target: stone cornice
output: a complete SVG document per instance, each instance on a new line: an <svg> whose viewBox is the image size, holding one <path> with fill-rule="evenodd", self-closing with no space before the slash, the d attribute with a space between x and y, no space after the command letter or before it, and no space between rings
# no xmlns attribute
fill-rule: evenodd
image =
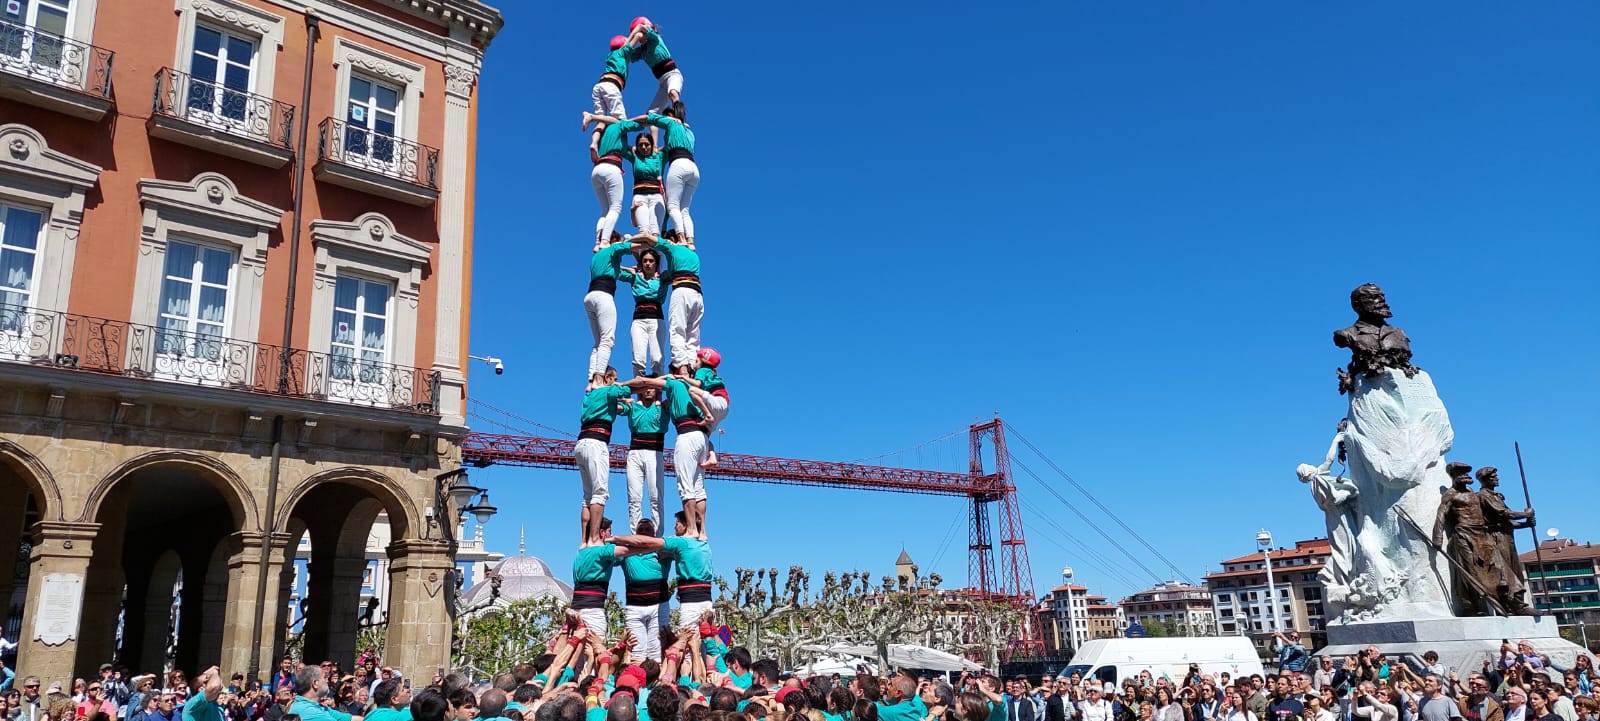
<svg viewBox="0 0 1600 721"><path fill-rule="evenodd" d="M498 9L474 0L372 0L378 3L435 23L444 27L458 27L463 29L482 47L486 47L504 25L504 20Z"/></svg>

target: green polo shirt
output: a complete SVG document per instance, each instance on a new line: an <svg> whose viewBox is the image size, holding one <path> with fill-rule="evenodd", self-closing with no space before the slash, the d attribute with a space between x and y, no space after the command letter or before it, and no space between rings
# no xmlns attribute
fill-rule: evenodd
<svg viewBox="0 0 1600 721"><path fill-rule="evenodd" d="M628 144L628 133L642 129L644 125L628 120L620 120L605 126L597 145L596 152L601 156L613 156L619 158L626 158L631 156L631 151Z"/></svg>
<svg viewBox="0 0 1600 721"><path fill-rule="evenodd" d="M647 28L642 47L642 56L646 64L652 68L672 59L671 54L659 35L653 28Z"/></svg>
<svg viewBox="0 0 1600 721"><path fill-rule="evenodd" d="M677 576L680 581L686 580L690 581L709 582L714 578L711 550L707 541L679 536L665 538L661 555L671 558L677 564Z"/></svg>
<svg viewBox="0 0 1600 721"><path fill-rule="evenodd" d="M914 696L908 699L892 704L887 704L880 702L876 704L879 721L921 721L928 713L926 707L918 696Z"/></svg>
<svg viewBox="0 0 1600 721"><path fill-rule="evenodd" d="M603 278L610 278L615 279L620 276L622 259L631 253L631 244L625 241L609 244L592 254L590 266L591 280Z"/></svg>
<svg viewBox="0 0 1600 721"><path fill-rule="evenodd" d="M665 381L664 403L667 407L667 413L673 424L686 420L706 420L699 407L693 403L692 397L687 384L681 380L669 377Z"/></svg>
<svg viewBox="0 0 1600 721"><path fill-rule="evenodd" d="M626 45L623 47L609 52L606 59L604 72L619 75L626 84L629 65L638 60L645 54L643 46Z"/></svg>
<svg viewBox="0 0 1600 721"><path fill-rule="evenodd" d="M616 544L608 543L598 546L580 548L575 556L573 564L573 577L575 582L609 582L613 570L617 564Z"/></svg>
<svg viewBox="0 0 1600 721"><path fill-rule="evenodd" d="M666 565L656 552L633 555L623 558L620 562L625 578L628 582L657 581L665 577L667 570Z"/></svg>
<svg viewBox="0 0 1600 721"><path fill-rule="evenodd" d="M649 406L636 402L624 406L621 412L628 416L630 432L635 435L641 434L664 433L665 429L662 417L662 403L657 402Z"/></svg>
<svg viewBox="0 0 1600 721"><path fill-rule="evenodd" d="M669 277L674 274L683 273L698 276L701 270L699 258L697 252L678 244L663 240L653 247L664 255L670 270Z"/></svg>
<svg viewBox="0 0 1600 721"><path fill-rule="evenodd" d="M631 285L633 299L636 305L642 303L655 305L659 307L664 305L669 287L665 281L665 276L659 273L654 278L646 279L631 270L625 268L620 271L618 278Z"/></svg>
<svg viewBox="0 0 1600 721"><path fill-rule="evenodd" d="M380 707L375 709L370 713L364 716L365 721L412 721L412 714L409 707L398 709Z"/></svg>
<svg viewBox="0 0 1600 721"><path fill-rule="evenodd" d="M615 419L619 412L618 403L631 395L632 389L626 385L615 384L599 387L586 393L582 405L582 413L579 425L588 425L592 422L598 424L602 423L609 426Z"/></svg>
<svg viewBox="0 0 1600 721"><path fill-rule="evenodd" d="M662 148L667 151L678 149L685 150L692 154L695 148L695 137L693 131L677 119L667 116L652 113L646 116L646 124L658 127L664 131L662 141Z"/></svg>
<svg viewBox="0 0 1600 721"><path fill-rule="evenodd" d="M715 369L708 366L702 366L694 372L694 379L700 383L702 388L709 392L714 392L725 388L725 384L717 373Z"/></svg>
<svg viewBox="0 0 1600 721"><path fill-rule="evenodd" d="M183 721L224 721L224 716L220 708L212 701L207 698L203 692L190 698L183 708L182 713Z"/></svg>
<svg viewBox="0 0 1600 721"><path fill-rule="evenodd" d="M663 168L664 154L659 150L647 156L641 156L630 151L627 157L631 160L632 174L636 185L643 183L654 183L659 184Z"/></svg>

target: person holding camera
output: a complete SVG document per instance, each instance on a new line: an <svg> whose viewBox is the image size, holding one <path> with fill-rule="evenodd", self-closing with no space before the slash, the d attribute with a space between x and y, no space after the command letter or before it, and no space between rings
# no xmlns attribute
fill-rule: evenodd
<svg viewBox="0 0 1600 721"><path fill-rule="evenodd" d="M1387 687L1375 689L1373 683L1364 681L1355 687L1354 692L1356 697L1355 702L1350 709L1352 716L1373 721L1400 721L1399 709L1391 701L1391 692Z"/></svg>

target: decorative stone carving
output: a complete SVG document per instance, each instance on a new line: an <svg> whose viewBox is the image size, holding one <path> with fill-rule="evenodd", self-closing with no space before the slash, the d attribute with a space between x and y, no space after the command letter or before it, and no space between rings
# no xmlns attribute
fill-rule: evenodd
<svg viewBox="0 0 1600 721"><path fill-rule="evenodd" d="M453 94L465 96L470 96L477 77L477 72L472 68L465 66L448 64L444 67L447 84L447 91Z"/></svg>
<svg viewBox="0 0 1600 721"><path fill-rule="evenodd" d="M189 7L195 11L234 26L250 30L265 36L271 36L277 28L275 24L270 23L243 10L238 7L223 4L214 0L190 0Z"/></svg>
<svg viewBox="0 0 1600 721"><path fill-rule="evenodd" d="M13 138L8 145L12 156L18 160L25 160L31 152L28 143L24 140L20 138Z"/></svg>

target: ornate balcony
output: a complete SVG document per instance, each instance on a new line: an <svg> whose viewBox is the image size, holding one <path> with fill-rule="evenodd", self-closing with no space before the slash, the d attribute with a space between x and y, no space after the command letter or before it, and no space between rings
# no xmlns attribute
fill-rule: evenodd
<svg viewBox="0 0 1600 721"><path fill-rule="evenodd" d="M240 340L73 314L0 304L0 363L18 363L232 391L349 404L436 417L439 372L361 360L349 356L273 346Z"/></svg>
<svg viewBox="0 0 1600 721"><path fill-rule="evenodd" d="M283 167L293 156L291 134L294 125L295 107L270 98L230 88L168 68L156 72L152 114L146 124L152 136L236 158L274 169Z"/></svg>
<svg viewBox="0 0 1600 721"><path fill-rule="evenodd" d="M0 97L5 97L82 119L96 121L102 119L112 106L111 71L114 52L23 25L0 20Z"/></svg>
<svg viewBox="0 0 1600 721"><path fill-rule="evenodd" d="M432 205L438 198L439 149L349 124L332 116L319 124L318 161L313 169L316 180L419 206Z"/></svg>

